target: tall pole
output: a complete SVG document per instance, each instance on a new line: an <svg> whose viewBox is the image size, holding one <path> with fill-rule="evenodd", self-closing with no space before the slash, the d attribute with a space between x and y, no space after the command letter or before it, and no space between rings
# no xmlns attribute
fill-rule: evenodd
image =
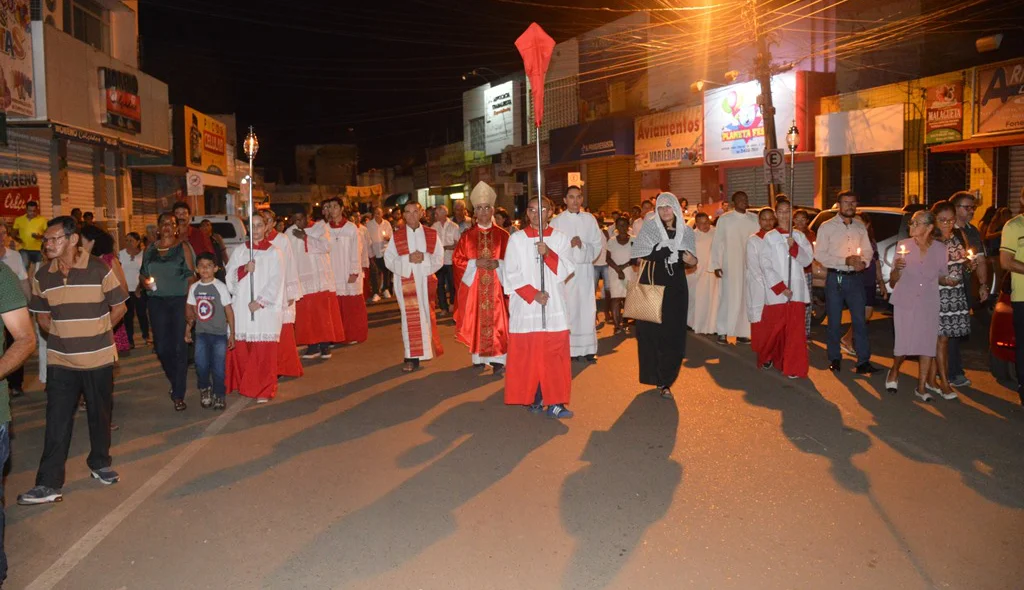
<svg viewBox="0 0 1024 590"><path fill-rule="evenodd" d="M544 212L542 184L541 159L540 142L539 132L540 128L539 125L535 127L536 131L535 135L536 153L537 183L538 216L539 228L539 243L544 244ZM545 292L545 265L544 256L539 257L540 269L541 292ZM546 305L542 303L542 329L546 329Z"/></svg>
<svg viewBox="0 0 1024 590"><path fill-rule="evenodd" d="M756 43L755 74L760 86L761 92L759 99L759 104L762 116L765 135L765 150L773 150L778 148L775 120L775 113L771 85L772 70L771 63L772 58L767 40L760 26L757 11L757 0L750 0L749 7ZM769 184L769 197L771 206L775 207L775 197L778 192L778 187L774 184Z"/></svg>
<svg viewBox="0 0 1024 590"><path fill-rule="evenodd" d="M253 191L254 184L253 171L253 162L259 147L258 140L253 131L252 125L250 127L244 143L244 150L249 162L249 172L248 183L249 187L248 196L249 238L249 262L252 263L254 259L254 245L252 229L253 227L253 212L254 208ZM250 293L250 303L255 301L254 284L254 272L249 273ZM251 321L255 321L255 312L250 309Z"/></svg>

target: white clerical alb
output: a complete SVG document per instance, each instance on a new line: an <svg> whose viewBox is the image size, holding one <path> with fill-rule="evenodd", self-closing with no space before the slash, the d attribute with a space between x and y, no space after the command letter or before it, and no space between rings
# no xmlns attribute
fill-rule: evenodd
<svg viewBox="0 0 1024 590"><path fill-rule="evenodd" d="M435 324L432 312L430 298L431 294L436 288L436 283L431 287L433 275L444 265L444 251L439 239L435 240L433 251L428 250L425 228L421 225L414 229L407 226L399 229L395 239L388 244L384 251L384 260L386 267L393 272L393 286L402 316L402 333L406 359L430 360L435 356L431 335ZM415 311L406 300L409 295L403 288L403 279L415 279ZM401 232L405 232L409 254L400 255L397 246ZM417 342L413 342L411 337L410 322L414 322L421 328L417 332ZM423 254L423 260L414 264L410 259L412 254L417 252ZM416 313L415 317L410 318L409 313Z"/></svg>
<svg viewBox="0 0 1024 590"><path fill-rule="evenodd" d="M745 303L745 262L747 237L759 230L757 215L747 212L731 211L722 215L717 222L711 250L711 271L721 270L723 274L720 287L721 291L720 306L718 312L716 331L720 337L726 336L750 338L750 321L747 316L747 307Z"/></svg>
<svg viewBox="0 0 1024 590"><path fill-rule="evenodd" d="M693 278L689 293L688 324L697 334L715 334L717 327L717 318L719 311L719 291L721 279L716 276L710 268L712 243L716 231L716 227L710 227L708 232L694 231L695 237L696 253L698 264L692 275L688 275L688 279Z"/></svg>
<svg viewBox="0 0 1024 590"><path fill-rule="evenodd" d="M566 285L570 332L570 354L572 358L597 354L595 279L594 261L602 253L603 235L592 214L584 212L574 213L566 211L551 219L550 226L565 235L570 242L568 256L575 268L575 274ZM570 241L579 236L581 243L580 247L573 247Z"/></svg>

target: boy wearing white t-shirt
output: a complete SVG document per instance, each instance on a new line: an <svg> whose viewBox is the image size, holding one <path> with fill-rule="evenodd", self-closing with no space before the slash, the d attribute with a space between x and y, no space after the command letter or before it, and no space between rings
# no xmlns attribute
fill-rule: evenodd
<svg viewBox="0 0 1024 590"><path fill-rule="evenodd" d="M212 253L202 253L197 258L197 271L201 279L190 287L187 299L185 342L192 342L191 328L195 323L195 363L202 408L225 409L226 382L225 378L227 349L234 349L234 319L231 296L224 282L214 278L218 268Z"/></svg>

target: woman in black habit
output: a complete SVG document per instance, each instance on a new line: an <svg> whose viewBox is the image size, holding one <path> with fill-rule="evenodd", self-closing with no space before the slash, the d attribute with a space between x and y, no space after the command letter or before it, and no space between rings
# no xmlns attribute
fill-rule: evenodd
<svg viewBox="0 0 1024 590"><path fill-rule="evenodd" d="M653 275L653 284L663 286L662 320L660 324L637 320L636 327L639 362L639 378L641 383L658 387L663 398L673 398L671 387L676 380L686 351L688 292L685 269L697 265L694 232L685 224L678 199L671 193L662 193L657 197L655 214L646 219L633 245L632 256L641 262L640 284L650 284Z"/></svg>

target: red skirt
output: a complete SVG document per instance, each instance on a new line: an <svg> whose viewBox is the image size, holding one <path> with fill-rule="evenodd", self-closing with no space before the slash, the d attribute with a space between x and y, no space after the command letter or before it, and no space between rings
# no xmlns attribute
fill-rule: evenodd
<svg viewBox="0 0 1024 590"><path fill-rule="evenodd" d="M271 399L276 396L277 386L278 342L248 342L237 340L235 348L228 351L226 359L226 388L228 392L238 391L241 395L252 398L266 398Z"/></svg>
<svg viewBox="0 0 1024 590"><path fill-rule="evenodd" d="M770 330L766 335L761 355L772 361L776 368L788 377L807 378L809 361L806 342L805 315L806 304L799 302L789 302L783 304L765 305L762 318L770 320Z"/></svg>
<svg viewBox="0 0 1024 590"><path fill-rule="evenodd" d="M299 345L312 345L324 343L338 343L345 342L345 334L337 296L331 291L322 291L305 295L296 302L295 342Z"/></svg>
<svg viewBox="0 0 1024 590"><path fill-rule="evenodd" d="M368 319L365 299L359 295L352 296L338 296L340 311L345 329L346 342L351 342L360 343L365 342L368 336Z"/></svg>
<svg viewBox="0 0 1024 590"><path fill-rule="evenodd" d="M278 355L278 365L277 370L279 376L300 377L303 375L303 369L298 355L295 335L294 324L283 324L279 338Z"/></svg>
<svg viewBox="0 0 1024 590"><path fill-rule="evenodd" d="M570 400L572 377L570 355L570 342L569 331L553 332L509 333L506 371L505 404L526 405L533 404L538 387L541 389L543 405L567 404Z"/></svg>

